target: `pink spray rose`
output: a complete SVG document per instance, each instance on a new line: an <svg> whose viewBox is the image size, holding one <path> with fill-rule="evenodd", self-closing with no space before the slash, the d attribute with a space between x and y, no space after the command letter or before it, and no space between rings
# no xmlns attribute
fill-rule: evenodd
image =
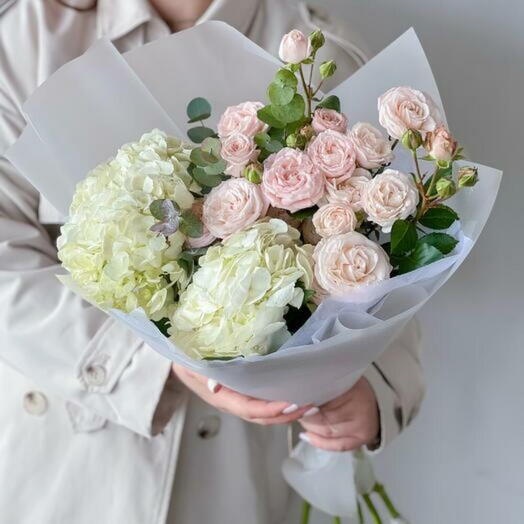
<svg viewBox="0 0 524 524"><path fill-rule="evenodd" d="M347 296L360 287L388 279L392 269L387 254L380 245L370 240L360 233L354 231L347 233L333 236L323 239L316 245L313 256L315 263L315 278L321 288L331 295L338 296Z"/></svg>
<svg viewBox="0 0 524 524"><path fill-rule="evenodd" d="M286 63L297 64L308 58L311 52L310 43L308 37L298 30L294 29L283 36L279 48L279 56L282 61Z"/></svg>
<svg viewBox="0 0 524 524"><path fill-rule="evenodd" d="M356 212L360 211L363 207L362 200L362 195L365 187L371 179L371 174L366 170L362 168L357 168L351 177L343 180L335 179L330 179L326 181L326 193L327 201L331 203L337 203L347 205L351 207Z"/></svg>
<svg viewBox="0 0 524 524"><path fill-rule="evenodd" d="M252 224L265 215L268 209L268 204L261 190L260 186L252 183L243 178L230 178L212 189L205 199L203 209L203 222L211 234L219 238L224 238Z"/></svg>
<svg viewBox="0 0 524 524"><path fill-rule="evenodd" d="M385 128L391 137L398 139L409 129L419 131L424 138L426 132L434 130L441 121L440 113L436 105L429 95L415 89L408 87L396 87L390 89L378 98L379 123Z"/></svg>
<svg viewBox="0 0 524 524"><path fill-rule="evenodd" d="M358 221L354 211L348 206L343 204L329 203L320 207L313 216L312 221L317 233L322 237L327 237L354 231L357 225Z"/></svg>
<svg viewBox="0 0 524 524"><path fill-rule="evenodd" d="M200 248L208 246L216 240L216 237L210 233L207 227L203 223L203 228L202 235L196 238L188 237L186 239L186 244L191 248ZM192 209L193 214L202 221L203 207L204 199L196 199L193 204Z"/></svg>
<svg viewBox="0 0 524 524"><path fill-rule="evenodd" d="M293 213L299 210L315 205L324 194L324 178L309 157L302 151L290 148L284 148L267 158L264 164L264 172L261 186L264 193L272 206L285 209Z"/></svg>
<svg viewBox="0 0 524 524"><path fill-rule="evenodd" d="M310 143L307 149L307 153L313 162L327 179L334 178L341 179L350 177L355 169L356 165L356 157L355 148L350 137L337 131L330 130L326 130L317 135Z"/></svg>
<svg viewBox="0 0 524 524"><path fill-rule="evenodd" d="M445 162L450 162L455 154L457 149L458 143L454 139L447 128L440 124L434 131L427 133L424 146L430 156L432 156L435 160Z"/></svg>
<svg viewBox="0 0 524 524"><path fill-rule="evenodd" d="M249 137L253 137L257 134L264 131L267 127L265 123L259 120L257 116L257 111L265 106L260 102L252 102L248 101L234 106L229 106L222 115L217 126L218 134L220 138L224 138L234 133L240 133Z"/></svg>
<svg viewBox="0 0 524 524"><path fill-rule="evenodd" d="M369 169L377 168L382 165L390 163L393 159L393 155L390 143L382 134L380 130L368 123L362 122L358 122L352 128L350 134L355 147L357 161L360 166Z"/></svg>
<svg viewBox="0 0 524 524"><path fill-rule="evenodd" d="M226 137L221 139L221 156L227 163L226 173L237 177L242 175L242 171L246 165L257 157L258 152L253 138L238 132L236 132Z"/></svg>
<svg viewBox="0 0 524 524"><path fill-rule="evenodd" d="M320 108L315 110L312 121L312 126L315 132L318 134L329 129L343 133L347 132L347 127L348 123L345 115L332 109L324 108Z"/></svg>

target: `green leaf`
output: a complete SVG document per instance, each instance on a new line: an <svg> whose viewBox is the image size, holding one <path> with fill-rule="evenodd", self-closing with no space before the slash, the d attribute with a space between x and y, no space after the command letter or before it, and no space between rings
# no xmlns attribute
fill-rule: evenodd
<svg viewBox="0 0 524 524"><path fill-rule="evenodd" d="M255 135L254 139L257 146L261 149L263 149L271 153L277 152L283 147L280 142L271 138L269 134L265 133L260 133Z"/></svg>
<svg viewBox="0 0 524 524"><path fill-rule="evenodd" d="M214 137L217 135L213 129L203 126L198 126L200 127L196 127L188 129L187 134L190 140L195 143L201 143L205 139L209 137Z"/></svg>
<svg viewBox="0 0 524 524"><path fill-rule="evenodd" d="M171 324L168 318L163 318L157 321L152 321L163 335L168 338L169 338L169 329L171 326Z"/></svg>
<svg viewBox="0 0 524 524"><path fill-rule="evenodd" d="M268 86L267 93L268 97L272 104L280 106L288 104L292 100L295 93L295 89L287 86L283 86L274 82Z"/></svg>
<svg viewBox="0 0 524 524"><path fill-rule="evenodd" d="M318 210L318 205L317 207L316 205L311 207L302 209L291 214L290 216L297 219L302 220L303 220L310 217Z"/></svg>
<svg viewBox="0 0 524 524"><path fill-rule="evenodd" d="M325 98L318 104L317 104L316 108L323 108L332 109L338 112L340 112L340 101L338 97L334 95L332 95Z"/></svg>
<svg viewBox="0 0 524 524"><path fill-rule="evenodd" d="M424 215L419 220L420 224L431 229L441 230L449 228L459 217L455 211L444 204L428 209Z"/></svg>
<svg viewBox="0 0 524 524"><path fill-rule="evenodd" d="M209 154L216 158L220 158L221 144L220 139L213 137L208 137L203 140L201 147L202 151Z"/></svg>
<svg viewBox="0 0 524 524"><path fill-rule="evenodd" d="M305 107L305 103L304 99L301 94L296 93L293 97L290 103L282 106L271 106L271 111L273 115L277 120L286 124L296 121L300 119L304 116Z"/></svg>
<svg viewBox="0 0 524 524"><path fill-rule="evenodd" d="M186 235L192 238L197 238L202 235L203 227L201 222L196 215L193 214L190 210L186 210L181 214L180 219L180 231Z"/></svg>
<svg viewBox="0 0 524 524"><path fill-rule="evenodd" d="M262 121L268 124L270 127L279 128L281 129L285 127L286 122L284 122L277 118L273 113L273 106L267 105L260 109L257 113L258 118Z"/></svg>
<svg viewBox="0 0 524 524"><path fill-rule="evenodd" d="M443 233L431 233L424 236L419 239L418 244L423 243L431 245L439 250L443 254L445 255L451 252L455 247L458 242L455 238L450 235Z"/></svg>
<svg viewBox="0 0 524 524"><path fill-rule="evenodd" d="M178 206L174 201L167 199L157 199L152 202L149 207L152 216L158 220L163 221L172 218L178 214L180 210Z"/></svg>
<svg viewBox="0 0 524 524"><path fill-rule="evenodd" d="M203 169L207 175L218 175L222 174L225 170L227 166L225 161L221 159L216 162L207 166L203 167Z"/></svg>
<svg viewBox="0 0 524 524"><path fill-rule="evenodd" d="M399 274L404 274L429 264L443 258L443 254L435 247L426 243L419 243L410 254L404 257L399 260Z"/></svg>
<svg viewBox="0 0 524 524"><path fill-rule="evenodd" d="M188 259L181 257L180 257L176 259L176 261L181 268L185 271L187 276L191 277L193 273L195 264L193 259L188 260Z"/></svg>
<svg viewBox="0 0 524 524"><path fill-rule="evenodd" d="M193 170L192 176L194 180L201 186L210 188L215 187L221 183L222 179L220 176L207 174L203 168L198 167Z"/></svg>
<svg viewBox="0 0 524 524"><path fill-rule="evenodd" d="M406 220L396 220L393 225L391 233L391 246L390 244L391 253L395 255L400 255L409 252L414 248L417 241L417 233L415 225L413 223Z"/></svg>
<svg viewBox="0 0 524 524"><path fill-rule="evenodd" d="M211 106L209 102L205 99L201 97L198 97L191 100L188 105L186 111L189 118L188 123L191 123L209 118L211 114Z"/></svg>
<svg viewBox="0 0 524 524"><path fill-rule="evenodd" d="M432 191L427 196L434 196L437 194L436 187L436 183L442 178L452 178L452 167L450 166L446 168L438 168L436 172L433 176L435 177L435 182L433 183L433 187ZM429 178L424 185L427 191L431 185L431 181L432 177Z"/></svg>
<svg viewBox="0 0 524 524"><path fill-rule="evenodd" d="M210 158L208 154L204 155L203 150L199 148L195 148L191 151L190 156L190 158L191 162L198 166L203 167L210 165L211 163L213 163L208 160Z"/></svg>
<svg viewBox="0 0 524 524"><path fill-rule="evenodd" d="M283 87L288 87L296 90L298 83L298 81L294 73L292 73L289 69L285 69L281 68L276 74L273 83L277 84Z"/></svg>
<svg viewBox="0 0 524 524"><path fill-rule="evenodd" d="M314 290L308 289L304 289L304 297L303 302L304 304L310 301L312 297L316 294L316 291Z"/></svg>

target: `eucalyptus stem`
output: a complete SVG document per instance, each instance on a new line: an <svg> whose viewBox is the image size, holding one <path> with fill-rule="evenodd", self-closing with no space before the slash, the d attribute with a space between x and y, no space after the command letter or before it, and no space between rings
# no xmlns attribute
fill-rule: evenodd
<svg viewBox="0 0 524 524"><path fill-rule="evenodd" d="M384 504L389 511L390 515L393 519L399 518L401 516L400 514L392 502L386 491L385 486L379 483L376 483L373 489L381 498Z"/></svg>
<svg viewBox="0 0 524 524"><path fill-rule="evenodd" d="M307 100L307 115L309 119L311 116L311 92L310 88L307 84L305 79L303 69L301 64L299 67L299 71L303 87Z"/></svg>
<svg viewBox="0 0 524 524"><path fill-rule="evenodd" d="M369 494L362 494L363 498L365 502L372 517L374 524L382 524L382 521L378 512Z"/></svg>
<svg viewBox="0 0 524 524"><path fill-rule="evenodd" d="M304 501L303 504L302 509L301 524L308 524L311 510L311 505L308 501Z"/></svg>

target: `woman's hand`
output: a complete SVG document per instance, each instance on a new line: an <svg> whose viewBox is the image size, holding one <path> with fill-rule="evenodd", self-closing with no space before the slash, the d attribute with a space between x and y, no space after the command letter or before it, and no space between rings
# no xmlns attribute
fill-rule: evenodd
<svg viewBox="0 0 524 524"><path fill-rule="evenodd" d="M173 370L176 375L186 386L207 403L215 407L219 410L241 418L249 422L265 425L280 424L286 424L299 419L309 411L317 411L311 405L302 407L286 402L270 402L246 396L218 384L177 364L173 364Z"/></svg>
<svg viewBox="0 0 524 524"><path fill-rule="evenodd" d="M370 445L377 441L380 431L379 411L375 395L369 383L365 378L361 378L352 389L335 399L320 407L320 411L312 416L301 418L300 423L306 431L299 435L301 439L318 448L331 451L345 451L352 450L364 445Z"/></svg>

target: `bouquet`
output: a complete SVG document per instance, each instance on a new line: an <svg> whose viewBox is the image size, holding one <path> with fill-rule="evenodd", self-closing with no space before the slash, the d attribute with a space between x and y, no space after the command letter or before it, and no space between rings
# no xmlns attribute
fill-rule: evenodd
<svg viewBox="0 0 524 524"><path fill-rule="evenodd" d="M330 94L322 93L322 82L337 72L334 60L317 63L316 56L325 39L319 30L307 37L295 29L281 39L280 65L230 27L214 21L120 56L108 42L101 42L53 75L26 103L29 125L7 156L61 211L70 210L58 241L59 257L68 273L58 278L88 301L122 321L163 355L245 394L270 400L285 399L301 404L326 402L351 387L432 294L447 280L465 258L486 222L500 182L500 172L463 161L463 151L448 129L431 72L414 33L410 31ZM301 443L284 466L285 479L305 498L331 515L354 516L358 514L357 493L379 519L369 494L378 492L395 519L399 516L361 453L328 454ZM79 101L77 89L87 74L101 85ZM221 71L212 59L211 44L232 58ZM339 489L347 475L356 476L355 497ZM167 76L154 68L168 60L179 65ZM188 143L181 131L181 101L185 99ZM202 94L201 71L217 80ZM102 132L96 115L104 114L111 126ZM67 136L59 129L65 114L70 125ZM195 48L191 60L178 51ZM320 82L315 86L311 79L318 67ZM68 182L56 189L59 176ZM212 114L212 106L219 108L219 119ZM235 77L235 88L225 90ZM31 147L31 160L24 154Z"/></svg>

